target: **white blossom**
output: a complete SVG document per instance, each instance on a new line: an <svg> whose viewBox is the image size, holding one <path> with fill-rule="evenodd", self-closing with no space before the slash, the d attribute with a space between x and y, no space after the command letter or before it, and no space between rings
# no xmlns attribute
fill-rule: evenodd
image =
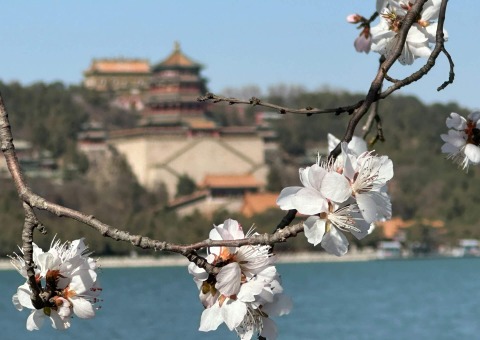
<svg viewBox="0 0 480 340"><path fill-rule="evenodd" d="M70 327L70 320L74 314L80 318L94 318L96 309L94 305L101 290L97 282L96 263L90 256L82 238L69 243L62 243L58 240L53 241L49 250L45 253L35 244L33 244L33 257L36 282L44 293L48 295L48 300L43 308L37 310L31 301L32 291L30 285L26 282L18 288L12 299L14 305L20 312L24 308L32 309L26 325L28 330L38 330L47 318L51 321L53 328L65 330ZM11 258L12 263L22 276L26 277L26 265L22 256L16 255Z"/></svg>
<svg viewBox="0 0 480 340"><path fill-rule="evenodd" d="M449 129L448 134L442 134L440 138L445 142L441 149L442 153L448 154L447 158L451 159L464 169L468 169L469 165L472 164L476 165L480 163L480 112L472 112L466 119L458 114L456 113L451 113L447 119L446 124Z"/></svg>
<svg viewBox="0 0 480 340"><path fill-rule="evenodd" d="M215 330L224 322L230 330L237 332L241 339L250 339L255 335L261 335L269 339L276 339L276 326L265 310L269 311L274 317L289 313L291 306L291 302L288 297L284 296L277 271L274 265L275 258L269 246L255 245L248 245L239 247L210 247L207 262L220 267L218 274L212 275L192 263L188 267L189 272L194 276L194 280L200 290L199 297L205 308L202 314L199 331L210 331ZM214 227L210 233L210 240L230 240L241 239L251 236L251 231L245 235L239 223L229 218L222 224Z"/></svg>
<svg viewBox="0 0 480 340"><path fill-rule="evenodd" d="M314 245L320 244L327 252L338 256L342 256L347 252L349 243L347 239L342 232L351 232L358 240L368 235L373 226L364 220L356 204L350 204L342 207L332 204L330 207L329 212L320 214L319 216L310 216L304 223L304 232L308 241Z"/></svg>
<svg viewBox="0 0 480 340"><path fill-rule="evenodd" d="M306 215L313 215L328 211L328 204L330 200L336 203L342 203L349 197L342 194L348 188L348 183L342 182L343 176L335 170L335 164L327 162L323 162L319 159L316 164L309 167L299 169L299 175L303 187L296 186L284 188L277 199L277 203L282 210L288 210L295 209L300 213ZM332 181L337 180L337 185L342 185L346 188L337 187L338 190L333 190L325 191L325 179Z"/></svg>
<svg viewBox="0 0 480 340"><path fill-rule="evenodd" d="M368 27L364 29L363 29L359 35L354 41L354 47L356 51L360 53L362 52L369 53L371 48L372 42L372 38L370 32L370 28Z"/></svg>
<svg viewBox="0 0 480 340"><path fill-rule="evenodd" d="M400 21L404 18L399 16L389 10L384 10L380 17L380 22L375 26L371 28L370 32L372 35L372 44L371 49L383 55L387 58L391 55L399 37L398 32L400 25ZM429 39L428 34L424 27L413 24L409 31L399 58L398 59L401 64L406 65L412 64L414 60L420 57L428 58L431 54L431 50L429 46Z"/></svg>
<svg viewBox="0 0 480 340"><path fill-rule="evenodd" d="M377 221L391 218L391 203L389 197L386 192L386 184L393 176L393 165L391 160L385 156L377 156L370 152L365 152L357 157L348 148L345 142L342 145L342 152L343 168L341 169L342 177L334 176L327 174L324 179L322 191L328 196L335 192L342 203L351 197L356 201L363 217L368 224Z"/></svg>
<svg viewBox="0 0 480 340"><path fill-rule="evenodd" d="M415 59L421 57L429 57L436 40L437 23L435 22L438 18L441 0L428 0L423 7L420 16L411 27L407 35L404 47L398 60L402 64L412 64ZM371 28L372 42L372 50L378 52L386 57L390 56L398 38L398 33L401 27L406 14L416 2L416 0L388 0L388 7L383 4L383 8L380 14L380 21L378 25ZM444 29L444 38L448 41L448 34Z"/></svg>
<svg viewBox="0 0 480 340"><path fill-rule="evenodd" d="M367 151L367 144L361 139L355 136L350 143L341 143L341 153L335 161L321 162L319 158L314 166L299 169L301 182L305 187L288 187L282 190L277 200L277 204L284 210L296 209L299 213L310 216L304 223L304 232L308 241L314 245L320 244L327 252L340 256L344 255L348 249L348 241L342 232L349 232L359 239L365 237L374 227L373 222L390 219L392 214L390 198L387 193L387 183L393 176L393 163L387 156L378 156L371 152ZM330 153L341 141L329 133L328 138L328 144Z"/></svg>

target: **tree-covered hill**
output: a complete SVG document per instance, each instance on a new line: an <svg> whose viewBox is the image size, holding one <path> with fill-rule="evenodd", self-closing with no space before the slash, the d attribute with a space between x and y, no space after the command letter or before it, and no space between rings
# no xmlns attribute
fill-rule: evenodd
<svg viewBox="0 0 480 340"><path fill-rule="evenodd" d="M440 134L446 132L445 119L452 112L469 113L456 104L442 104L426 105L413 96L393 96L380 102L379 108L386 142L376 142L374 147L379 154L386 154L393 160L395 174L390 186L394 215L407 219L419 220L423 218L445 220L448 232L444 240L451 241L464 237L480 238L480 210L476 206L480 201L480 170L471 166L467 174L440 153L441 143ZM270 232L284 213L276 209L250 219L221 212L209 219L198 214L183 218L164 210L165 196L161 189L157 192L149 193L139 186L127 165L120 156L114 154L108 164L116 169L108 179L93 179L81 173L59 184L45 179L29 180L30 185L41 194L51 200L94 215L108 223L149 237L185 243L205 239L213 223L222 223L226 217L238 218L245 227L255 223L258 232ZM134 120L134 114L109 107L109 98L78 87L69 87L60 83L46 84L39 83L27 86L0 83L0 89L11 120L14 138L31 141L35 147L51 151L55 157L75 159L76 135L85 121L93 119L102 123L108 128L130 126ZM285 186L299 184L298 174L299 160L309 150L326 148L327 132L341 137L348 121L347 113L336 116L332 114L314 115L309 117L287 114L273 124L282 150L281 160L276 163ZM10 254L21 241L20 230L23 224L21 208L11 181L3 178L0 199L0 223L2 230L0 241L0 254ZM85 236L96 254L128 253L132 248L128 245L105 239L86 226L40 213L40 217L52 236L56 234L64 240ZM336 107L356 103L362 95L336 91L311 92L297 88L266 98L271 102L292 107ZM216 106L211 116L224 124L253 123L255 110L248 108L237 115L234 110L225 111L221 106ZM287 244L287 249L299 249L307 245L302 237ZM48 243L51 237L37 239L39 243Z"/></svg>
<svg viewBox="0 0 480 340"><path fill-rule="evenodd" d="M372 147L380 154L386 154L393 160L395 175L390 185L394 215L407 219L422 219L445 220L448 232L447 239L465 237L480 238L480 210L475 205L480 202L480 170L472 165L467 173L449 160L440 151L443 142L439 135L448 132L444 121L452 111L466 116L469 112L455 103L426 105L416 97L396 95L381 101L379 105L379 111L382 121L385 142L378 142ZM276 127L283 150L291 155L303 154L310 147L326 147L327 133L332 133L338 137L343 135L349 117L346 113L338 116L332 114L309 116L285 115L284 119L278 121ZM321 108L342 106L355 103L362 96L345 93L338 93L323 92L319 93L304 93L285 100L292 107L304 107L308 106ZM296 175L290 181L299 183ZM365 121L359 124L359 131ZM373 136L375 132L375 125L372 129Z"/></svg>

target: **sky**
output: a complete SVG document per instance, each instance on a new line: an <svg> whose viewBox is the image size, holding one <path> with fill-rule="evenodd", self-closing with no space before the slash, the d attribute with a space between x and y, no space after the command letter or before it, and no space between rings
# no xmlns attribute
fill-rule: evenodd
<svg viewBox="0 0 480 340"><path fill-rule="evenodd" d="M354 52L353 41L360 32L345 20L348 14L357 13L370 17L374 10L375 0L340 0L332 1L310 0L162 0L123 0L41 1L26 0L5 2L0 13L1 44L0 63L0 79L5 82L16 81L26 85L39 81L48 82L59 81L69 84L79 84L82 80L82 72L87 69L93 58L111 58L118 57L147 59L155 65L171 53L175 41L180 42L183 53L204 65L203 76L207 78L209 90L217 94L225 89L256 85L265 93L269 87L280 84L301 85L310 90L328 87L356 92L365 93L374 77L378 63L378 53L362 54ZM480 12L480 1L476 0L449 1L445 26L450 38L446 46L455 63L455 83L439 93L435 89L448 78L449 67L445 57L441 55L432 71L418 82L398 92L404 94L414 94L426 103L454 101L469 109L480 109L479 79L480 31L478 16ZM419 59L411 66L394 66L389 74L392 78L400 79L422 67L426 59Z"/></svg>

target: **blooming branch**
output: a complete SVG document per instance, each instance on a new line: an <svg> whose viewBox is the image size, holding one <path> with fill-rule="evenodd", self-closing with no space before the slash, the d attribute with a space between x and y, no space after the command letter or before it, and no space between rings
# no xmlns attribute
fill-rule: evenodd
<svg viewBox="0 0 480 340"><path fill-rule="evenodd" d="M256 335L261 339L276 337L276 328L270 316L287 314L291 308L291 301L283 293L279 275L274 265L273 246L303 232L310 243L319 244L328 252L342 257L347 251L349 243L344 233L349 233L360 240L372 231L375 222L392 218L390 197L387 193L387 183L393 176L393 163L387 156L379 156L368 150L364 140L353 135L360 121L370 111L369 117L363 127L364 139L375 121L377 132L371 143L384 139L381 121L378 111L378 102L405 86L420 79L430 71L442 51L450 63L449 79L439 86L439 92L454 81L454 62L444 46L446 38L443 28L448 0L418 0L411 2L388 0L376 0L377 11L368 19L356 14L348 17L347 21L360 25L361 32L354 45L357 51L369 52L371 48L381 54L380 65L364 98L356 103L334 108L290 108L266 102L255 97L245 100L208 93L197 100L204 102L239 104L267 107L283 114L287 113L305 115L332 113L336 115L347 113L350 117L343 137L339 139L329 135L329 156L309 167L298 169L301 185L284 188L277 199L279 207L287 212L271 234L244 233L238 222L230 219L211 230L208 239L190 244L178 244L134 234L103 222L91 215L49 201L30 189L22 173L16 153L7 112L0 94L0 144L24 211L21 254L12 257L12 263L26 280L18 289L12 300L17 309L27 308L32 310L27 320L27 329L32 330L40 328L45 319L50 319L53 328L68 329L72 317L89 318L94 317L100 289L97 283L96 262L90 258L82 239L64 243L54 240L46 253L33 242L35 228L45 234L45 228L35 214L35 209L47 211L57 216L76 220L111 239L130 243L135 247L180 254L190 261L189 270L198 286L200 299L205 308L201 318L200 331L211 331L224 323L244 340ZM480 113L474 112L466 119L453 112L447 120L448 134L441 136L445 143L441 150L465 169L470 164L480 164ZM394 63L411 64L417 57L428 57L426 64L406 78L397 80L387 75ZM296 224L292 224L298 214L305 215L305 220ZM381 22L378 26L369 27L379 14ZM384 79L393 83L386 90L382 90ZM438 10L438 23L432 24ZM206 250L207 256L200 255L199 250Z"/></svg>

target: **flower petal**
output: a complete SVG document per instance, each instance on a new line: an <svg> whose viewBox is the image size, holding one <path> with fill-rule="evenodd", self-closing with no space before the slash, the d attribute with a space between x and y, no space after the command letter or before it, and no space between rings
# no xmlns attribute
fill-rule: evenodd
<svg viewBox="0 0 480 340"><path fill-rule="evenodd" d="M50 318L52 325L52 327L58 330L64 330L70 327L70 324L69 319L65 319L61 318L59 314L54 310L52 309L50 312Z"/></svg>
<svg viewBox="0 0 480 340"><path fill-rule="evenodd" d="M325 232L325 223L326 221L316 216L310 216L304 223L304 233L307 238L308 242L315 246L321 242Z"/></svg>
<svg viewBox="0 0 480 340"><path fill-rule="evenodd" d="M224 321L227 326L230 330L233 330L240 325L244 318L247 312L246 304L238 300L229 299L221 306L221 313Z"/></svg>
<svg viewBox="0 0 480 340"><path fill-rule="evenodd" d="M217 329L219 325L223 323L223 319L220 308L218 303L216 303L216 304L209 308L207 308L202 312L200 324L199 331L203 331L205 332L215 330Z"/></svg>
<svg viewBox="0 0 480 340"><path fill-rule="evenodd" d="M363 217L367 223L371 223L377 220L377 204L373 198L371 192L366 192L368 193L358 194L356 195L357 203Z"/></svg>
<svg viewBox="0 0 480 340"><path fill-rule="evenodd" d="M217 274L216 278L217 282L216 283L215 288L219 290L221 294L226 296L230 296L234 295L238 293L240 289L241 279L241 270L240 266L237 262L233 262L221 268L220 272Z"/></svg>
<svg viewBox="0 0 480 340"><path fill-rule="evenodd" d="M255 296L260 294L264 287L266 283L261 280L252 279L245 283L241 285L240 291L239 292L237 296L240 301L247 302L251 302L255 301Z"/></svg>
<svg viewBox="0 0 480 340"><path fill-rule="evenodd" d="M228 219L224 221L223 228L228 231L233 238L234 239L243 239L244 237L244 233L242 228L238 221L232 219Z"/></svg>
<svg viewBox="0 0 480 340"><path fill-rule="evenodd" d="M351 195L351 189L350 184L346 178L342 175L336 172L328 172L325 176L323 181L322 186L320 191L323 196L337 203L341 203L347 200Z"/></svg>
<svg viewBox="0 0 480 340"><path fill-rule="evenodd" d="M87 300L83 298L77 296L73 296L75 297L70 298L71 302L73 305L73 312L80 318L88 319L89 318L93 318L95 315L95 310L92 304Z"/></svg>
<svg viewBox="0 0 480 340"><path fill-rule="evenodd" d="M279 205L280 209L284 210L288 210L295 209L295 207L292 202L292 200L296 193L302 189L302 187L296 186L292 187L287 187L283 189L280 193L279 197L277 199L277 205Z"/></svg>
<svg viewBox="0 0 480 340"><path fill-rule="evenodd" d="M320 190L324 177L327 173L326 169L325 169L317 164L314 164L311 168L310 166L310 170L308 173L308 180L312 188L318 191Z"/></svg>
<svg viewBox="0 0 480 340"><path fill-rule="evenodd" d="M313 215L325 211L328 207L327 201L321 194L321 193L313 189L307 188L303 188L293 197L292 202L294 207L299 213L307 215Z"/></svg>
<svg viewBox="0 0 480 340"><path fill-rule="evenodd" d="M349 243L346 237L335 227L331 227L329 232L325 233L321 245L328 253L338 256L342 256L346 254L348 250L348 245Z"/></svg>
<svg viewBox="0 0 480 340"><path fill-rule="evenodd" d="M464 151L465 154L468 158L471 163L475 164L479 164L480 162L480 148L477 146L473 144L467 143L469 144L466 144Z"/></svg>
<svg viewBox="0 0 480 340"><path fill-rule="evenodd" d="M35 309L32 302L30 297L32 293L28 284L29 283L26 283L18 287L17 292L17 298L20 305L27 308L31 309Z"/></svg>
<svg viewBox="0 0 480 340"><path fill-rule="evenodd" d="M263 326L263 327L260 333L261 336L266 339L276 339L278 335L277 327L274 321L269 318L263 318L262 322Z"/></svg>
<svg viewBox="0 0 480 340"><path fill-rule="evenodd" d="M39 330L42 326L47 316L44 314L43 309L39 309L41 310L36 310L32 311L27 319L26 326L27 330L31 331L34 330Z"/></svg>
<svg viewBox="0 0 480 340"><path fill-rule="evenodd" d="M466 127L466 119L458 114L459 113L452 112L449 117L447 117L446 121L446 125L448 128L452 128L458 130L464 130Z"/></svg>
<svg viewBox="0 0 480 340"><path fill-rule="evenodd" d="M275 294L274 296L274 300L272 303L268 303L263 306L262 311L263 311L270 316L280 316L289 314L293 306L293 302L291 298L288 296L284 294Z"/></svg>

